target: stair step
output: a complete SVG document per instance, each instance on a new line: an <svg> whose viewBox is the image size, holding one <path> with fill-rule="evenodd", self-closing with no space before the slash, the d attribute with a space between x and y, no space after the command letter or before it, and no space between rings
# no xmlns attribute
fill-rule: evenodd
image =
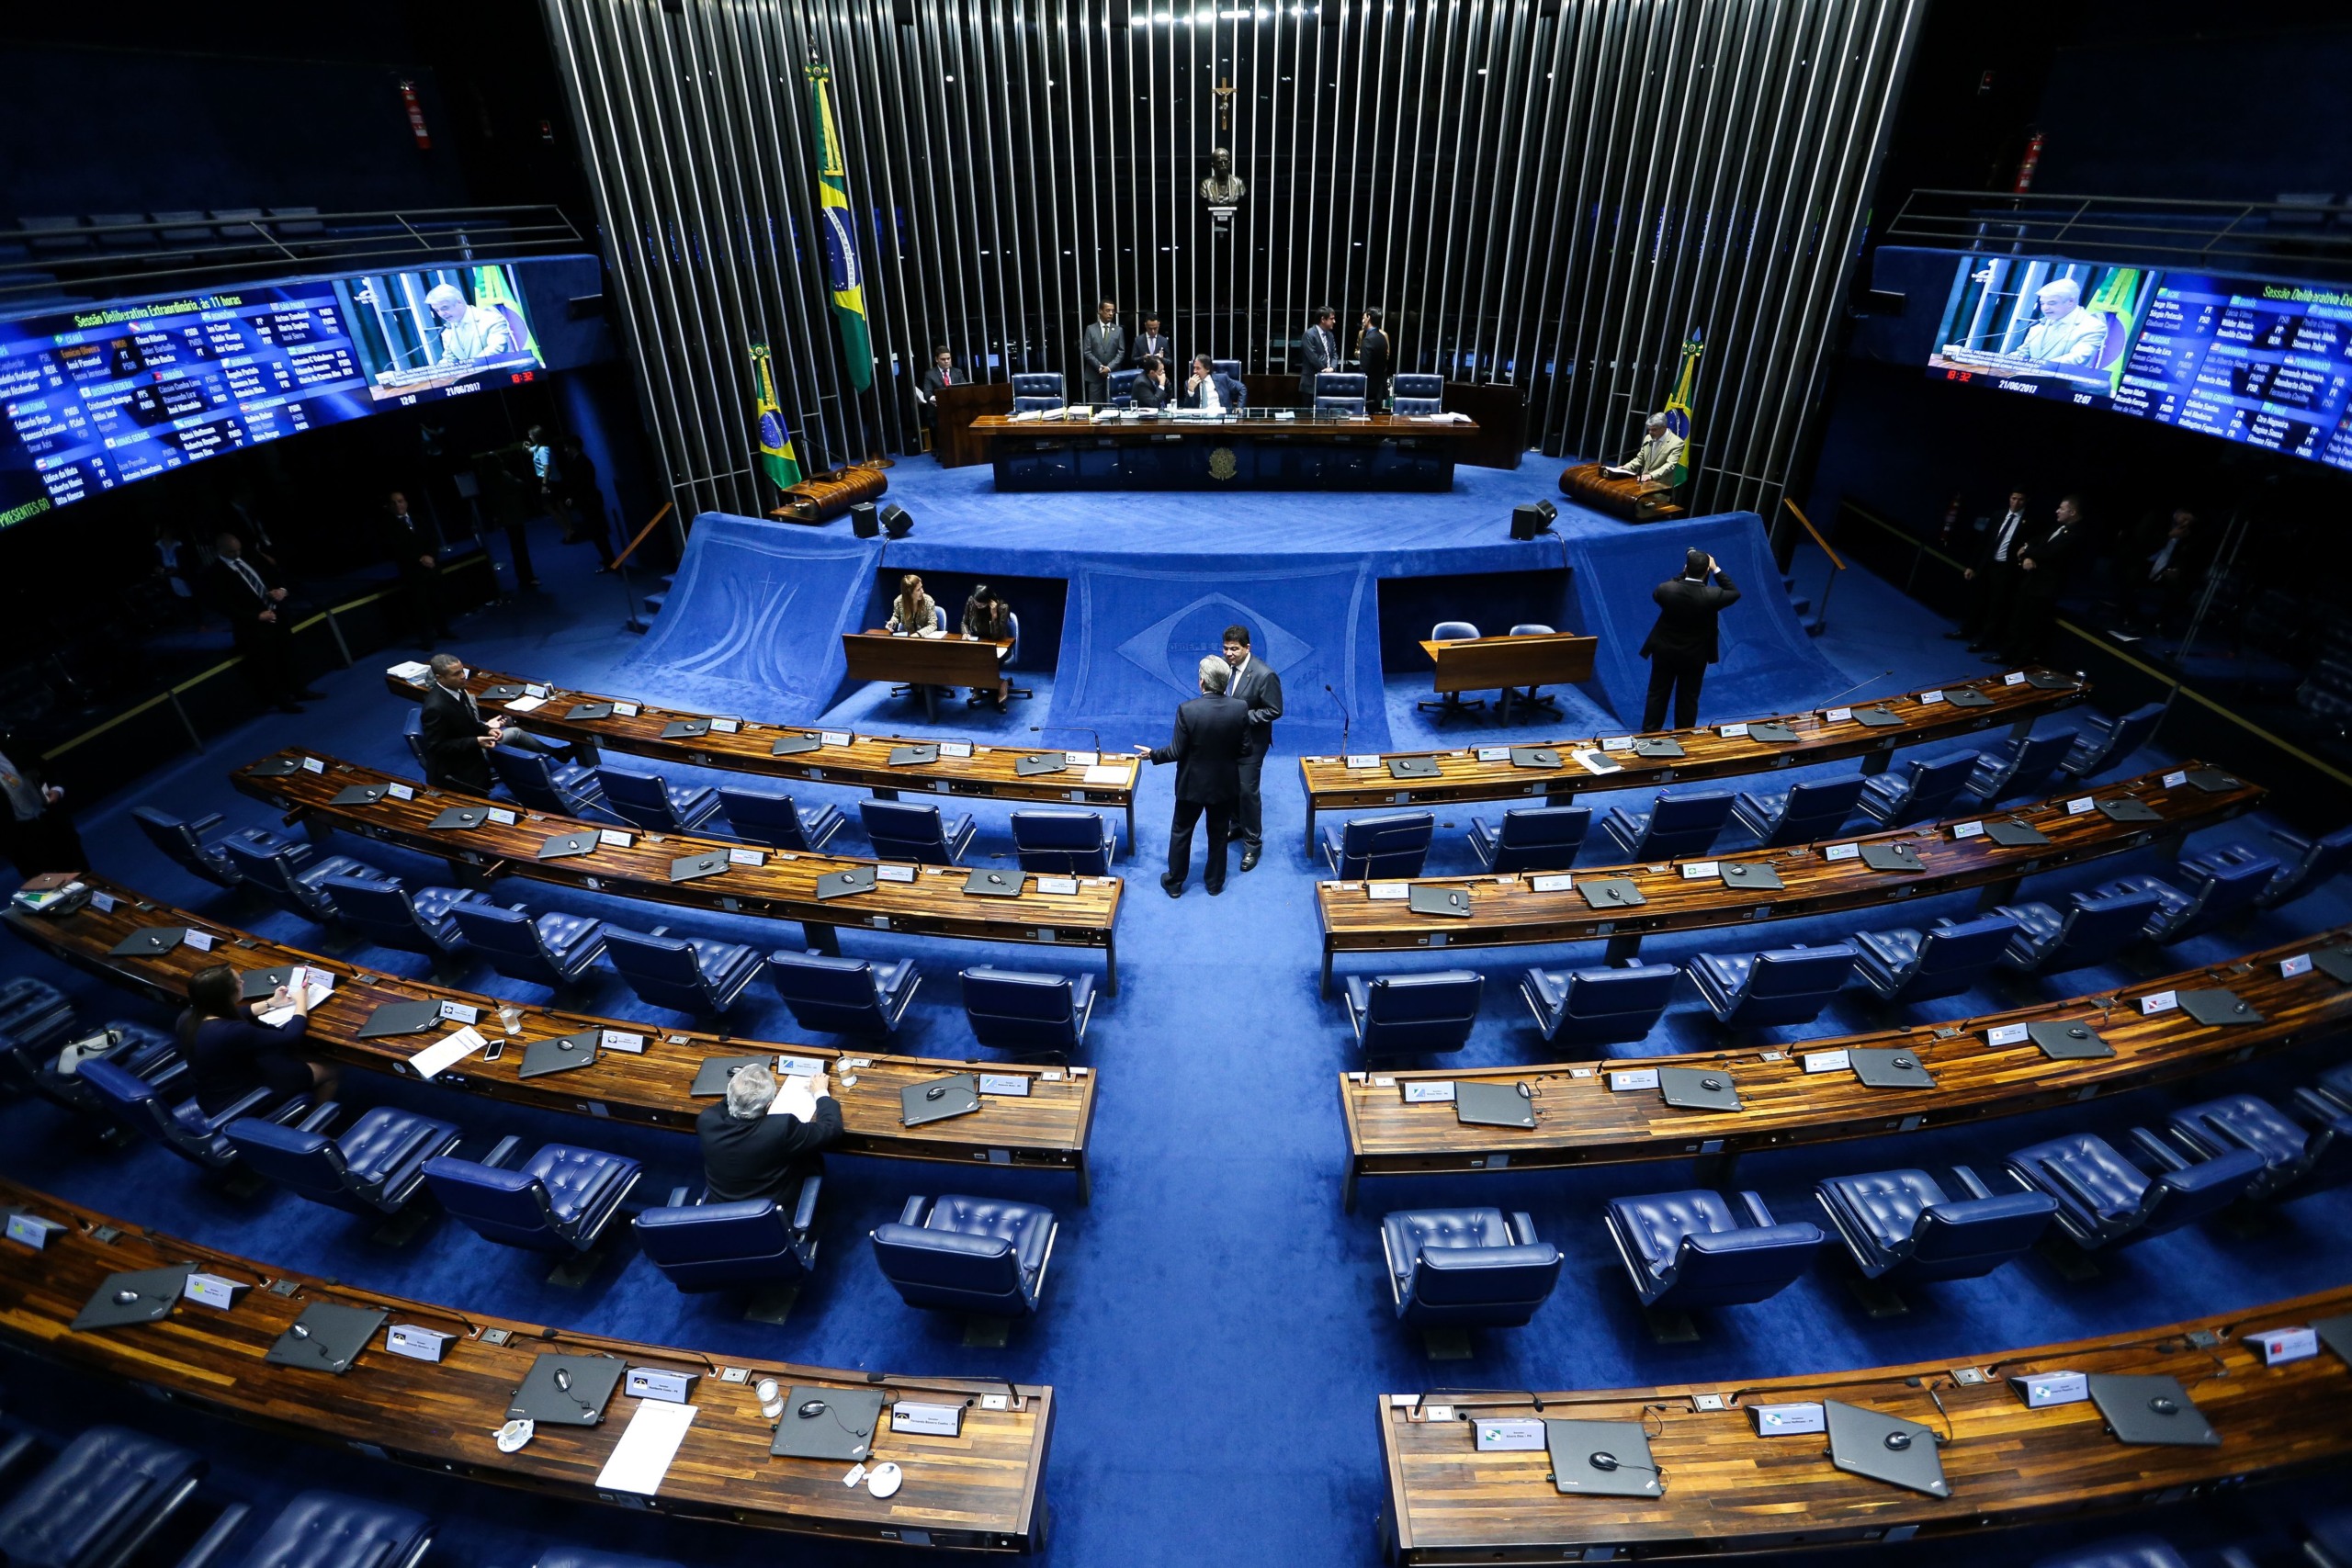
<svg viewBox="0 0 2352 1568"><path fill-rule="evenodd" d="M1820 616L1801 618L1801 626L1809 637L1818 637L1823 635L1826 628L1825 617Z"/></svg>
<svg viewBox="0 0 2352 1568"><path fill-rule="evenodd" d="M1801 619L1804 618L1813 607L1809 595L1796 595L1792 597L1791 605L1792 612Z"/></svg>
<svg viewBox="0 0 2352 1568"><path fill-rule="evenodd" d="M644 607L649 614L658 614L662 608L667 597L666 592L645 594L643 602Z"/></svg>

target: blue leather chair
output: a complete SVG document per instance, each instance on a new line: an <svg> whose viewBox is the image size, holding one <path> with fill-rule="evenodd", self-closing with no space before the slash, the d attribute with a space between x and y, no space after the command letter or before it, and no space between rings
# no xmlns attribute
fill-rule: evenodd
<svg viewBox="0 0 2352 1568"><path fill-rule="evenodd" d="M1317 374L1315 388L1314 412L1317 419L1361 417L1366 413L1367 378L1362 374L1343 372L1325 371Z"/></svg>
<svg viewBox="0 0 2352 1568"><path fill-rule="evenodd" d="M2283 1190L2303 1185L2325 1166L2342 1163L2329 1157L2338 1145L2339 1119L2323 1114L2319 1127L2308 1129L2262 1099L2249 1094L2233 1094L2176 1111L2167 1117L2170 1130L2198 1158L2209 1160L2236 1150L2248 1150L2261 1156L2264 1168L2246 1191L2250 1199L2269 1198Z"/></svg>
<svg viewBox="0 0 2352 1568"><path fill-rule="evenodd" d="M976 824L970 814L945 819L937 807L929 804L868 799L858 803L862 820L876 858L936 865L957 865L976 837Z"/></svg>
<svg viewBox="0 0 2352 1568"><path fill-rule="evenodd" d="M2352 1145L2352 1063L2345 1063L2320 1074L2315 1085L2297 1089L2293 1099L2298 1108L2312 1116L2340 1138Z"/></svg>
<svg viewBox="0 0 2352 1568"><path fill-rule="evenodd" d="M1138 369L1114 370L1105 378L1106 396L1109 402L1119 409L1134 406L1136 384L1141 379L1143 372Z"/></svg>
<svg viewBox="0 0 2352 1568"><path fill-rule="evenodd" d="M1382 1235L1386 1275L1396 1316L1409 1326L1433 1328L1513 1327L1525 1325L1555 1287L1563 1260L1556 1247L1537 1241L1531 1215L1516 1212L1508 1219L1496 1208L1398 1211L1383 1216Z"/></svg>
<svg viewBox="0 0 2352 1568"><path fill-rule="evenodd" d="M1792 1025L1813 1021L1842 987L1853 969L1857 954L1854 946L1844 942L1817 947L1799 945L1751 954L1695 953L1686 966L1702 998L1723 1025L1741 1029Z"/></svg>
<svg viewBox="0 0 2352 1568"><path fill-rule="evenodd" d="M1667 1311L1751 1303L1768 1299L1794 1280L1810 1265L1825 1236L1819 1228L1809 1223L1777 1224L1758 1194L1748 1190L1737 1194L1746 1223L1723 1196L1710 1190L1612 1199L1605 1209L1606 1226L1643 1306Z"/></svg>
<svg viewBox="0 0 2352 1568"><path fill-rule="evenodd" d="M364 1214L397 1214L423 1185L423 1166L458 1145L461 1131L452 1124L410 1111L382 1106L363 1112L344 1133L331 1139L321 1130L337 1106L331 1100L298 1125L290 1127L250 1115L227 1122L223 1132L246 1166L257 1174L314 1201Z"/></svg>
<svg viewBox="0 0 2352 1568"><path fill-rule="evenodd" d="M1826 1179L1816 1184L1815 1194L1864 1279L1892 1285L1982 1277L2024 1253L2039 1240L2056 1211L2055 1201L2041 1191L2014 1191L1996 1195L1967 1166L1955 1166L1952 1172L1967 1196L1955 1201L1925 1169L1906 1168Z"/></svg>
<svg viewBox="0 0 2352 1568"><path fill-rule="evenodd" d="M339 854L314 861L282 851L272 852L232 837L220 844L246 884L300 919L322 924L340 918L331 895L321 885L331 878L380 880L385 874L352 857Z"/></svg>
<svg viewBox="0 0 2352 1568"><path fill-rule="evenodd" d="M557 763L544 753L500 746L487 753L493 772L511 795L523 806L546 814L579 818L599 808L608 808L595 766L583 763Z"/></svg>
<svg viewBox="0 0 2352 1568"><path fill-rule="evenodd" d="M1724 789L1678 792L1660 791L1648 811L1633 811L1611 806L1601 819L1601 829L1617 852L1628 861L1661 861L1702 854L1712 846L1724 826L1733 804L1732 793Z"/></svg>
<svg viewBox="0 0 2352 1568"><path fill-rule="evenodd" d="M1484 974L1464 969L1428 973L1346 977L1342 998L1358 1044L1369 1057L1458 1051L1466 1043L1475 1026L1483 996Z"/></svg>
<svg viewBox="0 0 2352 1568"><path fill-rule="evenodd" d="M1400 372L1393 377L1391 382L1391 412L1400 416L1424 416L1442 412L1443 378L1441 375Z"/></svg>
<svg viewBox="0 0 2352 1568"><path fill-rule="evenodd" d="M1393 813L1354 818L1340 827L1325 826L1321 835L1323 851L1335 876L1343 880L1382 880L1419 877L1434 833L1434 814L1424 811Z"/></svg>
<svg viewBox="0 0 2352 1568"><path fill-rule="evenodd" d="M1440 710L1442 715L1453 715L1469 709L1485 707L1484 698L1464 698L1458 693L1445 693L1436 698L1416 702L1417 711ZM1438 622L1430 630L1429 641L1475 640L1481 636L1479 629L1475 624L1464 621L1452 620Z"/></svg>
<svg viewBox="0 0 2352 1568"><path fill-rule="evenodd" d="M670 1206L645 1210L631 1225L642 1251L679 1291L695 1293L741 1287L775 1287L798 1281L812 1270L817 1252L816 1216L823 1179L813 1175L804 1179L789 1209L770 1199L686 1205L676 1193Z"/></svg>
<svg viewBox="0 0 2352 1568"><path fill-rule="evenodd" d="M1761 847L1777 847L1811 842L1836 833L1854 812L1865 778L1862 774L1799 784L1790 790L1737 793L1731 812L1736 823L1757 836Z"/></svg>
<svg viewBox="0 0 2352 1568"><path fill-rule="evenodd" d="M1507 711L1510 699L1515 698L1525 706L1544 708L1557 716L1560 711L1555 698L1535 687L1522 689L1512 688L1505 692L1503 706ZM1508 635L1514 637L1555 635L1555 627L1541 623L1518 623L1510 627Z"/></svg>
<svg viewBox="0 0 2352 1568"><path fill-rule="evenodd" d="M2322 836L2310 838L2289 829L2273 828L2272 835L2291 852L2290 862L2278 871L2256 899L2259 908L2273 908L2291 900L2352 865L2352 824ZM2230 845L2182 858L2178 863L2189 874L2209 874L2221 867L2271 858L2243 845Z"/></svg>
<svg viewBox="0 0 2352 1568"><path fill-rule="evenodd" d="M2181 865L2182 873L2190 885L2186 890L2154 874L2121 877L2097 889L2098 897L2153 895L2158 907L2142 931L2148 940L2165 944L2176 943L2222 925L2258 908L2258 898L2281 868L2268 857L2255 856L2215 867Z"/></svg>
<svg viewBox="0 0 2352 1568"><path fill-rule="evenodd" d="M1578 806L1513 808L1503 813L1499 832L1486 818L1472 818L1467 833L1468 845L1486 871L1498 874L1565 870L1571 866L1589 829L1591 809Z"/></svg>
<svg viewBox="0 0 2352 1568"><path fill-rule="evenodd" d="M2194 1165L2179 1158L2143 1129L2134 1129L2134 1143L2155 1163L2167 1168L2153 1178L2102 1139L2091 1134L2068 1134L2015 1151L2007 1157L2007 1169L2026 1187L2047 1193L2057 1204L2056 1220L2062 1230L2080 1247L2090 1251L2124 1239L2160 1234L2209 1216L2242 1198L2266 1168L2262 1156L2242 1148Z"/></svg>
<svg viewBox="0 0 2352 1568"><path fill-rule="evenodd" d="M0 1553L13 1568L120 1568L150 1542L196 1491L209 1466L200 1454L119 1427L98 1426L83 1432L0 1509Z"/></svg>
<svg viewBox="0 0 2352 1568"><path fill-rule="evenodd" d="M707 938L674 938L660 932L646 934L606 926L604 950L615 967L640 998L652 1005L704 1017L722 1015L761 971L761 957L754 947Z"/></svg>
<svg viewBox="0 0 2352 1568"><path fill-rule="evenodd" d="M801 1028L825 1032L887 1036L897 1029L922 979L910 958L878 965L867 961L781 949L768 956L768 976Z"/></svg>
<svg viewBox="0 0 2352 1568"><path fill-rule="evenodd" d="M2031 1568L2191 1568L2188 1560L2168 1542L2155 1536L2136 1536L2098 1542L2037 1560ZM2247 1562L2243 1553L2232 1552L2222 1555L2224 1562Z"/></svg>
<svg viewBox="0 0 2352 1568"><path fill-rule="evenodd" d="M2059 773L2070 779L2081 780L2110 765L2123 762L2146 741L2165 712L2163 704L2152 703L2118 716L2090 715L2060 765Z"/></svg>
<svg viewBox="0 0 2352 1568"><path fill-rule="evenodd" d="M898 1221L879 1226L870 1236L878 1267L909 1306L1006 1318L1033 1314L1043 1291L1058 1224L1051 1211L1036 1204L945 1193L935 1200L910 1196Z"/></svg>
<svg viewBox="0 0 2352 1568"><path fill-rule="evenodd" d="M550 1143L517 1168L506 1168L519 1140L509 1137L479 1162L444 1155L424 1166L424 1179L445 1209L492 1242L538 1251L584 1253L594 1249L644 1172L639 1161L604 1151Z"/></svg>
<svg viewBox="0 0 2352 1568"><path fill-rule="evenodd" d="M62 1031L59 1038L30 1043L11 1033L0 1032L0 1083L40 1097L74 1114L114 1127L120 1120L112 1105L98 1096L83 1074L103 1060L163 1092L175 1093L188 1071L174 1034L133 1021L116 1020L102 1026L102 1032L114 1037L115 1044L102 1056L83 1057L71 1074L59 1071L58 1059L64 1038L88 1033L76 1027Z"/></svg>
<svg viewBox="0 0 2352 1568"><path fill-rule="evenodd" d="M1883 1003L1908 1004L1954 996L1975 986L1993 969L2019 929L2015 921L1996 914L1958 923L1945 918L1928 929L1900 928L1856 933L1851 940L1857 950L1856 973Z"/></svg>
<svg viewBox="0 0 2352 1568"><path fill-rule="evenodd" d="M1066 406L1064 376L1057 372L1021 372L1011 376L1013 413L1054 410Z"/></svg>
<svg viewBox="0 0 2352 1568"><path fill-rule="evenodd" d="M1994 913L2015 922L2018 928L2003 954L2003 967L2025 974L2056 973L2103 963L2140 938L2159 906L2153 893L2104 897L2075 891L2064 913L2050 904L2037 901L1996 907Z"/></svg>
<svg viewBox="0 0 2352 1568"><path fill-rule="evenodd" d="M82 1063L76 1074L109 1119L157 1142L207 1171L224 1171L239 1164L238 1153L222 1131L232 1121L259 1113L276 1121L300 1116L309 1103L301 1095L281 1101L267 1089L254 1090L216 1116L206 1117L192 1098L175 1106L158 1085L117 1063L103 1059Z"/></svg>
<svg viewBox="0 0 2352 1568"><path fill-rule="evenodd" d="M2060 730L2047 735L2007 739L1993 750L1980 752L1964 788L1987 807L2002 799L2039 793L2050 781L2075 739L2071 732Z"/></svg>
<svg viewBox="0 0 2352 1568"><path fill-rule="evenodd" d="M1066 1055L1082 1045L1095 996L1093 976L1021 972L982 966L965 969L960 976L965 1010L976 1041L988 1049L1017 1054L1055 1053Z"/></svg>
<svg viewBox="0 0 2352 1568"><path fill-rule="evenodd" d="M220 840L208 841L205 836L221 824L221 814L214 813L192 821L175 818L147 806L133 808L133 818L154 848L200 879L228 889L242 886L244 874L225 851L225 841L232 838L262 854L290 857L297 867L308 863L310 846L259 828L236 829Z"/></svg>
<svg viewBox="0 0 2352 1568"><path fill-rule="evenodd" d="M602 920L592 917L555 911L535 917L520 908L510 908L487 901L454 905L449 913L469 947L501 975L561 991L576 984L605 950L606 928Z"/></svg>
<svg viewBox="0 0 2352 1568"><path fill-rule="evenodd" d="M1617 967L1598 966L1561 972L1532 967L1525 971L1519 988L1548 1045L1594 1047L1641 1041L1657 1026L1669 1001L1681 971L1673 964L1646 964L1636 957Z"/></svg>
<svg viewBox="0 0 2352 1568"><path fill-rule="evenodd" d="M76 1024L73 1006L62 992L45 982L28 976L17 976L0 983L0 1031L26 1051L53 1054L70 1036Z"/></svg>
<svg viewBox="0 0 2352 1568"><path fill-rule="evenodd" d="M1965 751L1934 759L1913 759L1905 762L1901 770L1866 778L1857 804L1863 814L1883 828L1899 827L1940 818L1959 795L1978 758L1974 751Z"/></svg>
<svg viewBox="0 0 2352 1568"><path fill-rule="evenodd" d="M705 786L671 786L660 776L604 765L596 770L606 808L648 832L689 833L697 829L718 813L720 804L717 790Z"/></svg>
<svg viewBox="0 0 2352 1568"><path fill-rule="evenodd" d="M424 744L420 707L410 708L405 715L402 727L402 739L415 761L422 775L431 777L432 770Z"/></svg>
<svg viewBox="0 0 2352 1568"><path fill-rule="evenodd" d="M1241 362L1238 359L1212 359L1213 374L1227 377L1240 391L1232 407L1237 411L1248 407L1247 381L1243 374ZM1179 367L1170 366L1171 379L1178 376Z"/></svg>
<svg viewBox="0 0 2352 1568"><path fill-rule="evenodd" d="M320 889L331 898L342 920L379 944L424 954L436 960L448 958L466 944L464 938L450 912L460 904L489 901L487 895L476 890L447 886L426 886L411 895L395 878L324 877Z"/></svg>
<svg viewBox="0 0 2352 1568"><path fill-rule="evenodd" d="M425 1516L392 1506L322 1491L306 1491L290 1500L244 1560L243 1568L416 1568L433 1543L433 1523Z"/></svg>
<svg viewBox="0 0 2352 1568"><path fill-rule="evenodd" d="M1011 825L1019 863L1023 871L1048 874L1101 876L1110 874L1111 863L1117 852L1116 821L1085 811L1055 808L1016 810L1011 814Z"/></svg>
<svg viewBox="0 0 2352 1568"><path fill-rule="evenodd" d="M737 785L718 787L717 794L735 837L778 850L800 852L820 852L843 825L846 818L837 806L824 803L805 810L797 807L793 795Z"/></svg>

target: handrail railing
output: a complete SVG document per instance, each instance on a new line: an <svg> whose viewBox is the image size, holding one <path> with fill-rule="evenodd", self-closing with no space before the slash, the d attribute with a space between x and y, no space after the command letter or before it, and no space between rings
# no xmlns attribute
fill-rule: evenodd
<svg viewBox="0 0 2352 1568"><path fill-rule="evenodd" d="M1911 191L1881 235L1882 243L1909 243L1976 253L2052 253L2080 260L2113 260L2326 275L2352 273L2352 205L2335 201L2230 201L1920 188Z"/></svg>
<svg viewBox="0 0 2352 1568"><path fill-rule="evenodd" d="M1793 500L1783 495L1783 503L1795 517L1806 533L1828 558L1833 570L1823 589L1816 615L1817 623L1826 628L1826 604L1837 581L1847 570L1847 564Z"/></svg>

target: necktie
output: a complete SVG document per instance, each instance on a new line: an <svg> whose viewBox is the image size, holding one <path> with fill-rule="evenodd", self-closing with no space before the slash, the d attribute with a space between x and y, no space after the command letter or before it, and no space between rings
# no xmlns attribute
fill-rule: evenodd
<svg viewBox="0 0 2352 1568"><path fill-rule="evenodd" d="M230 564L257 597L266 599L267 592L265 584L255 570L241 558L232 559Z"/></svg>
<svg viewBox="0 0 2352 1568"><path fill-rule="evenodd" d="M2005 517L1997 542L1994 558L1997 562L2006 563L2017 526L2020 518L2020 513L2011 513Z"/></svg>

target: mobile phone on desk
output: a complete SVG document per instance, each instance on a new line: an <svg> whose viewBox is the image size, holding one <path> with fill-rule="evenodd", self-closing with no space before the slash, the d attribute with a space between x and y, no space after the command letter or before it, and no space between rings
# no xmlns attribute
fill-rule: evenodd
<svg viewBox="0 0 2352 1568"><path fill-rule="evenodd" d="M506 1049L507 1041L501 1039L495 1039L490 1043L484 1052L482 1059L486 1063L496 1062L502 1058Z"/></svg>

